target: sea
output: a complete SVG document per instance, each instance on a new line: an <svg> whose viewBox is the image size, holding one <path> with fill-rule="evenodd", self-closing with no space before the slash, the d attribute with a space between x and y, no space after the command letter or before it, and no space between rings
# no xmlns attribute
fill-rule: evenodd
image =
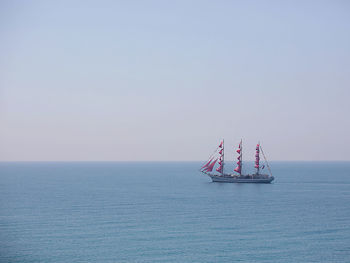
<svg viewBox="0 0 350 263"><path fill-rule="evenodd" d="M198 172L201 162L1 162L0 167L0 262L22 263L31 262L59 263L80 262L265 262L350 262L350 162L271 162L270 166L275 180L272 184L240 184L214 183L206 176ZM224 169L234 169L228 165Z"/></svg>

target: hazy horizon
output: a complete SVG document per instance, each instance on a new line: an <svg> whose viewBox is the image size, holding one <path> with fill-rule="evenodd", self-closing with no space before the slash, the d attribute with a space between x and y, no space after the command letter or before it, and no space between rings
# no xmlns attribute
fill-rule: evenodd
<svg viewBox="0 0 350 263"><path fill-rule="evenodd" d="M42 161L36 160L38 161L0 161L0 163L6 164L4 163L204 163L208 160L199 160L195 161L189 160L173 160L165 161L167 160L161 161L156 160L148 161L129 160L121 161L92 161L94 160L88 161L63 161L65 160L57 161ZM315 161L305 160L268 160L269 163L304 163L302 162L309 163L349 163L350 161L348 160L319 160ZM230 166L235 166L235 160L225 160L225 164L226 165L228 164L226 163L231 163L233 164ZM254 160L247 160L242 162L247 162L253 164L249 168L253 169ZM261 159L262 164L265 161ZM227 170L227 167L225 166L225 167Z"/></svg>
<svg viewBox="0 0 350 263"><path fill-rule="evenodd" d="M350 102L350 3L346 1L181 1L172 2L152 1L101 1L97 2L75 1L1 1L0 6L0 161L204 161L224 137L226 158L230 162L234 157L234 147L243 139L244 159L253 160L255 143L260 142L269 161L350 161Z"/></svg>

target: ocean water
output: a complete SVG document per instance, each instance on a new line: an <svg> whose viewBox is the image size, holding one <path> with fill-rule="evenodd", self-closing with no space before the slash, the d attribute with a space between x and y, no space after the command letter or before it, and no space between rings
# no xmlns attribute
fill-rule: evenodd
<svg viewBox="0 0 350 263"><path fill-rule="evenodd" d="M228 184L212 183L209 178L198 173L199 163L193 162L103 163L0 163L0 262L43 262L47 263L90 262L350 262L350 162L271 162L272 170L276 179L273 184Z"/></svg>

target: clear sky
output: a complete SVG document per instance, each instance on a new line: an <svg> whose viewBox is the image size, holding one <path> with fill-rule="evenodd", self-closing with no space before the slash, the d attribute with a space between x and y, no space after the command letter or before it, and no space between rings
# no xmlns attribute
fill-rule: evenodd
<svg viewBox="0 0 350 263"><path fill-rule="evenodd" d="M254 144L260 140L268 158L272 160L350 160L350 1L324 1L100 1L27 1L1 0L0 5L0 161L51 161L204 160L213 151L221 138L225 138L226 158L233 158L232 148L243 137L246 158L254 156Z"/></svg>

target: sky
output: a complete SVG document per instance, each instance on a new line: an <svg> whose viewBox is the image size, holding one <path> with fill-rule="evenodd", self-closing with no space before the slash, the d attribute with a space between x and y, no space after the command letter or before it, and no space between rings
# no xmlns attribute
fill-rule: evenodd
<svg viewBox="0 0 350 263"><path fill-rule="evenodd" d="M268 159L293 161L350 160L350 1L331 0L327 1L152 1L31 1L1 0L0 5L0 161L205 161L224 137L226 159L234 158L234 149L242 138L246 159L254 159L254 145L260 141Z"/></svg>

